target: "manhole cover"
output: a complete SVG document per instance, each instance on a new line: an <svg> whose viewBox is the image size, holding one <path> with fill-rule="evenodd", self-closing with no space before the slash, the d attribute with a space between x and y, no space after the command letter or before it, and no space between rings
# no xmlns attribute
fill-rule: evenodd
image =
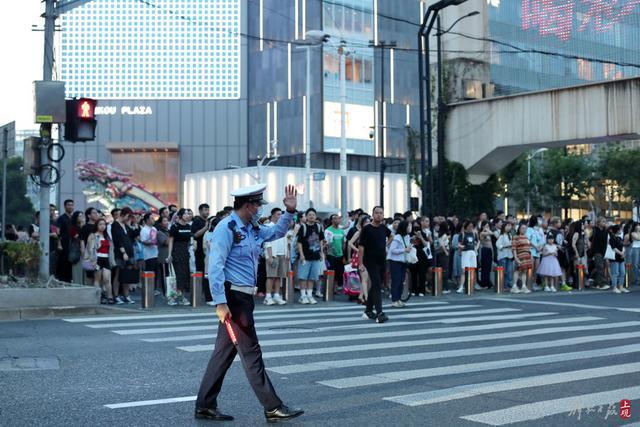
<svg viewBox="0 0 640 427"><path fill-rule="evenodd" d="M56 357L4 357L0 359L0 371L20 371L43 370L52 370L59 369L59 359Z"/></svg>
<svg viewBox="0 0 640 427"><path fill-rule="evenodd" d="M300 332L302 333L307 332L319 332L319 330L314 328L310 328L290 327L281 327L277 328L269 328L269 330L276 331Z"/></svg>

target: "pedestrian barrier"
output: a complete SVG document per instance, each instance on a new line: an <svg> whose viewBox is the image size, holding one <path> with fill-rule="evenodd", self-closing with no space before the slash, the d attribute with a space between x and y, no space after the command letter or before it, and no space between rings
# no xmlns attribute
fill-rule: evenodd
<svg viewBox="0 0 640 427"><path fill-rule="evenodd" d="M433 267L434 280L434 284L432 292L433 297L434 296L442 296L443 288L443 268L441 267L435 267L434 269Z"/></svg>
<svg viewBox="0 0 640 427"><path fill-rule="evenodd" d="M630 287L632 270L632 264L628 263L626 264L625 265L625 276L624 285L625 289Z"/></svg>
<svg viewBox="0 0 640 427"><path fill-rule="evenodd" d="M504 278L505 268L503 267L496 267L495 270L495 293L500 294L504 293Z"/></svg>
<svg viewBox="0 0 640 427"><path fill-rule="evenodd" d="M289 305L294 303L295 296L294 283L294 273L291 271L287 273L287 275L284 293L285 300Z"/></svg>
<svg viewBox="0 0 640 427"><path fill-rule="evenodd" d="M584 291L585 287L585 265L580 264L576 266L577 271L578 275L578 290L580 291Z"/></svg>
<svg viewBox="0 0 640 427"><path fill-rule="evenodd" d="M153 308L155 304L155 298L154 294L155 288L155 272L144 271L141 275L142 275L143 284L141 305L143 309Z"/></svg>
<svg viewBox="0 0 640 427"><path fill-rule="evenodd" d="M191 303L192 307L204 306L205 302L202 288L203 276L203 272L195 272L191 274Z"/></svg>
<svg viewBox="0 0 640 427"><path fill-rule="evenodd" d="M328 302L333 301L334 297L334 289L335 271L331 270L326 270L325 273L326 280L325 299Z"/></svg>
<svg viewBox="0 0 640 427"><path fill-rule="evenodd" d="M475 292L474 286L476 282L476 268L470 267L466 267L465 270L466 279L467 287L467 294L472 296Z"/></svg>

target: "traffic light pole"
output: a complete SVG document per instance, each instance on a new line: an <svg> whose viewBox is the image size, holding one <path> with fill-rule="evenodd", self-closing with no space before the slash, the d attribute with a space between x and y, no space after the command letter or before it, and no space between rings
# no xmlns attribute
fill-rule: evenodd
<svg viewBox="0 0 640 427"><path fill-rule="evenodd" d="M46 171L43 167L40 173L39 210L40 214L39 223L39 239L41 250L39 266L39 278L42 283L46 283L49 279L50 274L49 267L49 256L50 250L56 250L49 247L50 221L50 214L49 210L50 196L49 178ZM55 11L55 4L54 0L45 0L45 11L44 16L45 20L44 37L43 81L52 81L53 61L53 55L54 29L56 16ZM52 125L48 123L41 125L40 131L41 141L40 149L41 162L47 158L47 148L51 140Z"/></svg>

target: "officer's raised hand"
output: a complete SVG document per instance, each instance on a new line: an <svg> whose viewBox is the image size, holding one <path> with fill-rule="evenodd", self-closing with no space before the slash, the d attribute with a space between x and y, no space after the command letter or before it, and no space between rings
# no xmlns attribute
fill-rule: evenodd
<svg viewBox="0 0 640 427"><path fill-rule="evenodd" d="M292 212L296 210L297 204L297 191L293 185L287 185L285 188L285 196L283 200L283 204L285 205L287 211Z"/></svg>

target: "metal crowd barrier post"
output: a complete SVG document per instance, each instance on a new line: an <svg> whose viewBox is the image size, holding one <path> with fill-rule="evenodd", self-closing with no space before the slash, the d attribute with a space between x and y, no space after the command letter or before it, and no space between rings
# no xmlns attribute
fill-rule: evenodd
<svg viewBox="0 0 640 427"><path fill-rule="evenodd" d="M585 287L585 266L583 265L577 265L576 267L578 274L578 290L580 291L584 291Z"/></svg>
<svg viewBox="0 0 640 427"><path fill-rule="evenodd" d="M628 263L626 264L625 265L625 275L624 286L625 288L629 288L630 287L632 271L632 264Z"/></svg>
<svg viewBox="0 0 640 427"><path fill-rule="evenodd" d="M142 273L143 285L141 306L145 309L152 308L154 307L155 299L154 295L155 287L155 272L144 271Z"/></svg>
<svg viewBox="0 0 640 427"><path fill-rule="evenodd" d="M205 301L202 288L203 276L203 272L195 272L191 274L191 303L192 307L196 307L204 305Z"/></svg>
<svg viewBox="0 0 640 427"><path fill-rule="evenodd" d="M290 270L287 274L284 293L287 304L293 304L294 302L295 295L294 284L294 272Z"/></svg>
<svg viewBox="0 0 640 427"><path fill-rule="evenodd" d="M433 267L434 281L434 286L432 295L437 297L438 296L442 296L443 288L443 268L441 267L435 267L434 269Z"/></svg>
<svg viewBox="0 0 640 427"><path fill-rule="evenodd" d="M498 294L503 294L504 292L504 278L505 268L499 266L495 268L495 281L496 283L495 288L495 292Z"/></svg>
<svg viewBox="0 0 640 427"><path fill-rule="evenodd" d="M476 268L471 267L467 267L465 270L467 286L467 295L473 295L475 292L474 286L476 281Z"/></svg>
<svg viewBox="0 0 640 427"><path fill-rule="evenodd" d="M334 293L334 291L335 271L331 270L326 270L325 273L326 280L325 299L328 302L333 301Z"/></svg>
<svg viewBox="0 0 640 427"><path fill-rule="evenodd" d="M534 278L533 269L532 267L527 270L527 279L526 277L527 283L527 287L530 288L532 287L534 283Z"/></svg>

